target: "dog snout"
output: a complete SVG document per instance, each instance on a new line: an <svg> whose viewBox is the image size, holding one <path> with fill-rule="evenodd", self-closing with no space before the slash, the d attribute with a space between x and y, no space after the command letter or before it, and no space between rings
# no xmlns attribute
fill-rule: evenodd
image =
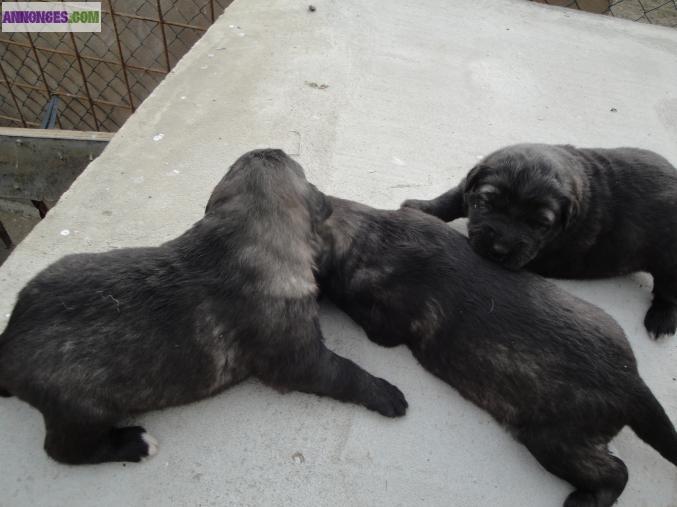
<svg viewBox="0 0 677 507"><path fill-rule="evenodd" d="M485 239L485 241L492 242L493 242L493 240L497 238L497 234L494 228L489 226L485 226L481 231L482 235Z"/></svg>
<svg viewBox="0 0 677 507"><path fill-rule="evenodd" d="M484 231L484 240L491 255L497 259L503 258L512 250L511 246L507 240L496 232L496 230L491 227L486 227Z"/></svg>

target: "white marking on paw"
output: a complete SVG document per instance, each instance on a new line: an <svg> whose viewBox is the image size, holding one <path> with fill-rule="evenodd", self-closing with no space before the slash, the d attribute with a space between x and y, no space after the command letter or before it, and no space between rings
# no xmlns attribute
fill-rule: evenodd
<svg viewBox="0 0 677 507"><path fill-rule="evenodd" d="M148 433L143 433L141 436L142 440L147 444L148 448L148 457L151 457L158 453L159 444L157 440L153 436Z"/></svg>

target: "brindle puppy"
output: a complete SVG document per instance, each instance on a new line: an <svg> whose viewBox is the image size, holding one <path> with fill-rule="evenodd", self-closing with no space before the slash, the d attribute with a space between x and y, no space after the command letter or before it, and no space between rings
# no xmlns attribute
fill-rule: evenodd
<svg viewBox="0 0 677 507"><path fill-rule="evenodd" d="M324 196L307 182L300 166L279 150L257 150L240 157L212 193L204 217L181 236L158 247L121 249L105 253L69 255L42 271L21 291L8 325L0 339L0 386L43 412L46 429L45 449L54 460L73 464L139 460L156 452L156 442L140 427L113 427L118 420L137 413L208 397L252 375L277 388L313 393L359 404L390 417L404 415L407 404L401 392L386 381L374 377L350 361L331 352L322 343L313 270L319 232L330 210Z"/></svg>
<svg viewBox="0 0 677 507"><path fill-rule="evenodd" d="M522 443L546 469L575 486L564 506L611 506L624 489L628 476L626 465L608 451L607 443L627 424L641 438L677 466L677 434L665 412L638 374L634 355L620 326L601 309L573 296L547 280L524 271L510 272L474 254L465 238L440 221L416 210L383 211L345 200L330 198L334 213L327 221L326 249L319 277L321 290L360 325L372 341L387 346L406 344L424 367L459 391L461 395L487 411Z"/></svg>
<svg viewBox="0 0 677 507"><path fill-rule="evenodd" d="M402 206L417 208L447 221L464 216L469 217L469 240L476 251L510 269L524 268L546 276L572 278L590 278L618 275L647 270L654 278L654 298L643 323L652 336L671 335L677 330L677 171L667 160L653 152L631 148L607 149L578 149L572 146L555 146L539 144L520 144L498 150L481 161L458 186L430 201L408 200Z"/></svg>

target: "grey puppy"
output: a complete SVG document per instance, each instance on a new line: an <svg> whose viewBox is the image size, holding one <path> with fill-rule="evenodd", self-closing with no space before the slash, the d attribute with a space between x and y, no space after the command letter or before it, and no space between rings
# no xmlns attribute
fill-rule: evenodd
<svg viewBox="0 0 677 507"><path fill-rule="evenodd" d="M654 278L653 301L644 320L647 330L654 336L674 334L677 329L677 170L663 157L650 151L632 148L604 149L577 148L569 145L519 144L501 149L487 156L475 166L458 186L432 200L407 200L402 206L416 208L447 221L467 216L470 243L478 253L510 269L525 268L545 276L569 278L597 278L647 270Z"/></svg>
<svg viewBox="0 0 677 507"><path fill-rule="evenodd" d="M571 483L577 489L566 498L565 507L607 507L613 504L625 487L628 475L625 463L608 451L607 443L626 425L673 464L677 465L677 433L663 409L638 374L635 358L623 331L614 320L601 309L575 297L545 279L525 271L509 271L473 253L466 239L437 219L413 209L394 211L377 210L351 201L331 198L333 213L326 223L325 248L319 276L321 290L363 328L370 340L385 346L407 345L423 366L491 415L518 439L548 471Z"/></svg>
<svg viewBox="0 0 677 507"><path fill-rule="evenodd" d="M313 271L318 251L318 233L331 210L324 196L306 181L302 168L280 150L256 150L240 157L213 191L203 219L178 238L154 248L127 248L104 253L69 255L42 271L22 290L0 342L0 383L3 395L13 394L37 408L43 415L46 427L45 450L54 460L73 464L139 460L156 452L156 442L140 427L113 427L116 422L136 413L186 403L212 395L252 375L279 389L303 391L363 405L389 417L404 415L407 405L401 391L384 380L376 378L345 358L339 357L324 346L318 318L317 289Z"/></svg>

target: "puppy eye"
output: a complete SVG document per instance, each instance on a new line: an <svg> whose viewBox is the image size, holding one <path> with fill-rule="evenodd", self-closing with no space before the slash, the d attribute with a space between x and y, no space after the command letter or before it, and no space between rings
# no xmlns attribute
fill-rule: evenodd
<svg viewBox="0 0 677 507"><path fill-rule="evenodd" d="M476 209L480 208L483 209L491 209L492 205L490 201L491 200L484 197L483 197L481 193L476 200L473 206Z"/></svg>
<svg viewBox="0 0 677 507"><path fill-rule="evenodd" d="M495 201L496 194L492 193L480 193L478 196L480 202L486 205L491 205L493 201Z"/></svg>
<svg viewBox="0 0 677 507"><path fill-rule="evenodd" d="M550 228L551 226L552 225L548 222L542 221L537 221L532 223L532 226L537 229L542 230L546 230Z"/></svg>

